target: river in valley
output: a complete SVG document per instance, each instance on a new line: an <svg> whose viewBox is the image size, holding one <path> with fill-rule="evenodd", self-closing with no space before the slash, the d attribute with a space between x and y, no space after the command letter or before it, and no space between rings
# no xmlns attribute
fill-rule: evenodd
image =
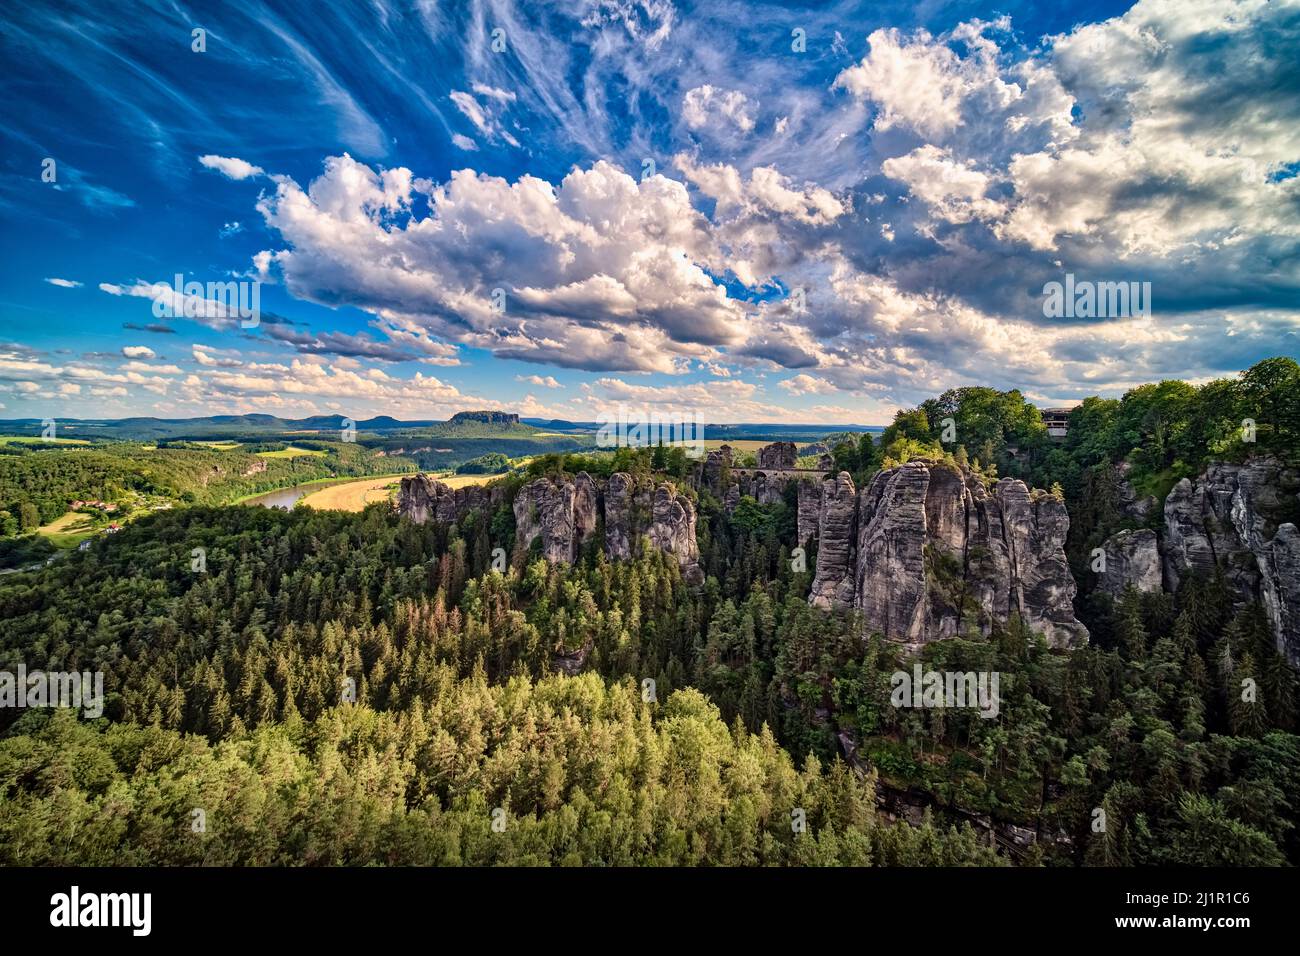
<svg viewBox="0 0 1300 956"><path fill-rule="evenodd" d="M290 510L298 500L313 492L328 486L328 483L317 482L308 484L303 484L277 490L258 495L240 503L247 505L257 505L285 510Z"/></svg>

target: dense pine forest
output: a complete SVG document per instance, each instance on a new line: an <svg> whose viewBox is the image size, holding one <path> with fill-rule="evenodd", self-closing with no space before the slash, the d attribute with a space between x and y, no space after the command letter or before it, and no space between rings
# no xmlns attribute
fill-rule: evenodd
<svg viewBox="0 0 1300 956"><path fill-rule="evenodd" d="M730 513L706 491L694 490L704 587L687 588L675 560L643 544L633 561L611 562L593 542L571 567L516 549L509 501L449 525L414 525L380 503L359 514L197 505L151 515L45 569L6 576L0 584L0 668L103 671L107 696L103 718L86 722L67 710L0 710L0 864L366 864L1285 865L1300 862L1300 761L1296 682L1259 605L1235 602L1221 575L1186 576L1176 593L1081 594L1077 604L1093 636L1087 648L1056 652L1014 617L986 640L970 634L924 646L926 667L1002 674L998 718L963 709L891 707L890 674L911 662L849 614L815 609L806 602L817 554L794 560L796 503L742 500ZM1139 492L1157 495L1211 461L1260 454L1300 458L1300 367L1273 359L1226 383L1149 385L1115 401L1089 399L1073 413L1068 440L1053 444L1020 394L965 388L899 415L880 441L847 438L834 446L835 463L863 481L881 467L917 456L950 457L988 476L1019 474L1062 495L1071 513L1071 562L1116 528L1140 525L1101 490L1120 461ZM684 476L689 468L679 450L621 450L617 456L549 456L531 463L530 475L623 470ZM926 809L918 827L887 814L888 794L922 795ZM1005 824L1036 836L1016 852L995 848L992 833ZM585 650L577 676L557 674L557 658ZM1248 677L1260 686L1258 702L1245 703L1238 691ZM504 574L491 568L496 547L515 554ZM957 443L940 439L943 419L955 419ZM1247 442L1243 418L1259 422Z"/></svg>

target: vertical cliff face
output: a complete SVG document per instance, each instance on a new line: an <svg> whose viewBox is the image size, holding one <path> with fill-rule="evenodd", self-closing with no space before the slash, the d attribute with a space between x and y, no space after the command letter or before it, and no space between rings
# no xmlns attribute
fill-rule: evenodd
<svg viewBox="0 0 1300 956"><path fill-rule="evenodd" d="M1240 603L1259 599L1277 636L1279 649L1294 664L1300 664L1300 567L1297 561L1297 531L1294 519L1300 511L1300 474L1272 458L1259 458L1243 464L1213 464L1196 481L1181 479L1166 498L1163 567L1165 588L1175 591L1188 573L1222 571Z"/></svg>
<svg viewBox="0 0 1300 956"><path fill-rule="evenodd" d="M583 544L596 532L599 515L599 490L595 481L585 472L580 472L575 476L574 485L573 521L575 540L575 550Z"/></svg>
<svg viewBox="0 0 1300 956"><path fill-rule="evenodd" d="M1151 495L1140 497L1129 479L1131 467L1125 460L1114 467L1112 478L1120 509L1131 518L1143 521L1157 506L1157 499Z"/></svg>
<svg viewBox="0 0 1300 956"><path fill-rule="evenodd" d="M775 470L792 469L796 467L797 461L797 446L791 442L774 442L760 448L756 454L757 465L761 469Z"/></svg>
<svg viewBox="0 0 1300 956"><path fill-rule="evenodd" d="M609 478L605 491L604 501L606 554L613 560L627 560L632 558L636 521L634 516L638 508L636 484L630 475L623 473L615 473ZM648 502L646 496L642 494L640 500L642 513Z"/></svg>
<svg viewBox="0 0 1300 956"><path fill-rule="evenodd" d="M1293 666L1300 667L1300 533L1295 524L1287 523L1281 525L1264 553L1262 564L1266 567L1262 600L1279 639L1279 650L1283 652Z"/></svg>
<svg viewBox="0 0 1300 956"><path fill-rule="evenodd" d="M438 501L442 495L451 493L452 489L428 476L422 474L401 479L398 500L398 510L402 516L420 524L436 519Z"/></svg>
<svg viewBox="0 0 1300 956"><path fill-rule="evenodd" d="M542 556L552 563L573 563L578 542L574 503L577 497L575 483L568 481L556 482L546 478L540 478L522 487L516 496L513 507L516 524L516 548L527 549L540 534L542 541Z"/></svg>
<svg viewBox="0 0 1300 956"><path fill-rule="evenodd" d="M817 606L860 610L867 627L897 641L915 645L975 630L986 635L1014 611L1055 646L1065 647L1088 639L1086 630L1073 614L1074 582L1065 559L1064 544L1069 522L1062 502L1043 492L1031 493L1021 481L1003 478L990 493L977 475L944 463L918 460L878 473L860 495L854 495L849 475L843 473L822 492L817 573L809 600Z"/></svg>
<svg viewBox="0 0 1300 956"><path fill-rule="evenodd" d="M818 562L809 601L819 607L857 609L870 629L912 645L974 631L985 635L1014 612L1056 647L1068 647L1087 640L1087 631L1074 615L1075 584L1063 551L1070 522L1063 502L1016 479L1001 479L990 489L971 471L940 462L918 460L878 473L856 496L847 475L823 483L817 502ZM1199 479L1179 481L1166 500L1164 543L1151 529L1118 532L1102 545L1107 560L1096 586L1118 598L1129 585L1141 591L1175 590L1188 573L1222 571L1240 602L1260 600L1279 639L1279 649L1294 663L1300 663L1300 535L1294 519L1300 515L1300 473L1269 458L1241 464L1214 464ZM799 538L807 540L814 494L800 490L798 528ZM1144 504L1130 513L1143 514L1151 506Z"/></svg>
<svg viewBox="0 0 1300 956"><path fill-rule="evenodd" d="M750 475L741 475L739 481L742 492L755 498L759 504L768 505L781 503L784 499L784 490L791 480L787 477L778 475L770 475L762 471L757 471Z"/></svg>
<svg viewBox="0 0 1300 956"><path fill-rule="evenodd" d="M696 466L696 486L707 490L720 499L724 498L730 486L729 471L733 465L733 449L728 445L723 444L719 448L707 451L704 460Z"/></svg>
<svg viewBox="0 0 1300 956"><path fill-rule="evenodd" d="M399 513L417 523L424 523L428 521L451 522L473 510L494 507L503 501L502 489L496 486L469 486L455 489L429 476L420 474L401 479L398 503Z"/></svg>
<svg viewBox="0 0 1300 956"><path fill-rule="evenodd" d="M1054 647L1067 647L1087 640L1088 630L1075 617L1072 602L1078 588L1069 570L1064 548L1070 522L1064 502L1043 491L1030 492L1022 481L1003 478L997 485L994 493L1001 506L1011 568L1012 588L1012 606L1031 629L1043 633Z"/></svg>
<svg viewBox="0 0 1300 956"><path fill-rule="evenodd" d="M922 463L912 462L899 468L877 473L867 487L860 502L853 606L860 610L869 629L881 631L888 639L914 643L927 639L928 615L924 553L926 541L926 500L931 472Z"/></svg>
<svg viewBox="0 0 1300 956"><path fill-rule="evenodd" d="M1183 577L1189 573L1212 574L1222 554L1226 560L1230 552L1242 550L1227 532L1228 507L1221 490L1207 494L1206 481L1195 483L1184 477L1172 489L1166 500L1164 512L1166 529L1164 559L1164 580L1168 590L1177 591Z"/></svg>
<svg viewBox="0 0 1300 956"><path fill-rule="evenodd" d="M697 518L693 502L686 496L679 494L672 483L638 482L633 476L620 472L611 475L598 499L598 507L603 507L606 554L613 560L626 560L634 556L637 541L644 535L649 537L652 546L675 557L686 581L693 586L703 583L704 575L700 566L696 530Z"/></svg>
<svg viewBox="0 0 1300 956"><path fill-rule="evenodd" d="M803 547L818 537L822 491L824 482L804 479L798 483L797 512L797 526L798 546Z"/></svg>
<svg viewBox="0 0 1300 956"><path fill-rule="evenodd" d="M696 537L696 515L693 504L686 496L678 494L672 483L662 483L654 490L649 536L652 546L676 557L684 578L689 585L696 586L703 583L704 575L699 563L699 555Z"/></svg>
<svg viewBox="0 0 1300 956"><path fill-rule="evenodd" d="M697 518L693 502L670 482L636 481L630 474L616 473L603 485L583 471L571 479L539 478L520 487L513 502L516 549L525 550L540 538L542 556L552 563L574 563L585 543L595 535L603 515L605 529L604 546L611 560L625 560L633 556L640 537L647 536L652 546L675 557L686 581L694 586L704 582L695 534ZM403 480L398 501L399 513L419 523L456 521L474 508L500 504L503 500L503 486L471 487L453 490L443 483L422 475Z"/></svg>
<svg viewBox="0 0 1300 956"><path fill-rule="evenodd" d="M516 548L527 549L540 534L542 541L542 556L552 563L574 563L583 545L595 534L600 516L600 490L595 480L585 472L580 472L571 480L538 479L522 487L517 494L513 507L516 521Z"/></svg>
<svg viewBox="0 0 1300 956"><path fill-rule="evenodd" d="M1162 565L1156 533L1147 529L1134 531L1121 531L1107 539L1101 546L1105 559L1104 569L1098 573L1097 588L1117 598L1130 586L1144 592L1160 591L1162 587Z"/></svg>
<svg viewBox="0 0 1300 956"><path fill-rule="evenodd" d="M819 513L818 550L817 567L809 598L811 603L820 607L839 607L852 605L853 575L852 561L857 508L856 493L852 479L847 473L841 472L837 477L822 483Z"/></svg>

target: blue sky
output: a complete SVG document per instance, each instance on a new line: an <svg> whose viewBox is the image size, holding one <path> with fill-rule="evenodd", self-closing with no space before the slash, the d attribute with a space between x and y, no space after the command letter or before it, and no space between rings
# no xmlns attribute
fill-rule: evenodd
<svg viewBox="0 0 1300 956"><path fill-rule="evenodd" d="M622 0L555 3L370 3L28 3L0 24L4 76L0 328L0 417L198 416L236 412L441 417L474 406L585 420L621 402L700 412L711 421L887 422L895 409L959 384L1017 387L1048 405L1168 377L1215 378L1300 345L1300 3L1259 2L700 4ZM1043 284L1064 277L1152 283L1151 316L1059 319L1042 315ZM223 315L159 317L174 275L196 282L260 281L260 324L250 329Z"/></svg>

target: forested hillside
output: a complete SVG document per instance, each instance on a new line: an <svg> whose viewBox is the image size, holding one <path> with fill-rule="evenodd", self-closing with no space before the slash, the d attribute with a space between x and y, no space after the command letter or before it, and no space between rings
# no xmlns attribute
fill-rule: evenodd
<svg viewBox="0 0 1300 956"><path fill-rule="evenodd" d="M374 507L362 516L253 509L191 510L149 518L48 573L22 577L0 591L0 617L11 624L2 666L40 658L63 667L105 668L110 691L106 722L80 726L65 712L28 712L0 743L0 858L6 863L492 863L945 863L993 861L971 833L877 824L871 785L840 764L791 757L768 732L727 724L703 694L674 685L691 653L688 630L703 609L685 596L676 568L655 554L621 567L594 561L573 577L534 561L522 575L480 575L484 521L471 522L463 534L399 524ZM599 633L604 674L546 678L551 649L587 627ZM193 575L187 555L193 546L207 547L209 573ZM189 832L191 809L204 808L210 829L202 839ZM655 703L642 700L641 673L660 675ZM504 840L490 826L497 807L507 816ZM356 683L356 704L339 701L347 677ZM809 833L797 839L791 816L798 809Z"/></svg>
<svg viewBox="0 0 1300 956"><path fill-rule="evenodd" d="M0 454L0 521L7 512L16 525L5 533L25 531L63 515L73 500L88 499L118 502L130 493L150 494L182 503L213 504L301 482L337 476L394 472L414 469L414 463L399 457L378 458L356 443L299 440L298 447L310 453L294 457L259 456L256 452L286 448L282 441L234 448L207 447L189 442L177 447L158 447L133 443L115 443L91 447L62 447Z"/></svg>
<svg viewBox="0 0 1300 956"><path fill-rule="evenodd" d="M9 578L0 589L6 669L24 660L62 669L104 669L109 696L105 722L74 728L65 713L26 712L0 743L1 819L8 862L105 862L111 846L133 861L804 862L987 862L990 853L969 830L886 828L873 818L873 784L839 763L835 732L854 733L883 786L924 788L939 815L951 804L1050 835L1024 862L1282 862L1296 859L1292 797L1300 781L1300 754L1289 708L1236 710L1227 691L1242 673L1258 674L1270 700L1293 700L1290 671L1278 662L1253 610L1234 615L1213 582L1196 582L1175 598L1127 599L1094 647L1062 657L1016 626L989 642L939 642L924 651L933 666L1003 671L1003 704L997 721L958 711L901 712L890 706L888 678L899 652L874 640L862 646L850 619L807 607L808 573L792 573L779 533L789 509L756 505L746 529L713 512L704 553L713 576L698 594L684 587L675 563L652 549L633 562L610 563L593 547L573 569L528 559L504 576L486 570L508 519L476 512L458 526L411 525L374 506L362 515L197 508L152 516L57 566ZM553 655L590 644L586 677L549 677ZM75 826L105 827L103 840L72 843L29 836ZM190 808L208 811L208 843L187 842ZM804 809L813 840L794 840L790 812ZM509 839L492 841L491 810L505 811ZM206 548L207 572L190 571L192 548ZM1098 806L1111 822L1103 834L1090 829ZM655 681L653 700L642 700L645 679Z"/></svg>
<svg viewBox="0 0 1300 956"><path fill-rule="evenodd" d="M987 637L965 632L920 648L927 669L1000 674L1000 703L992 720L972 708L898 708L891 699L891 674L912 664L900 646L867 633L853 611L822 611L807 602L818 553L796 556L796 486L764 504L746 495L725 505L702 484L680 448L539 457L452 524L413 524L382 504L358 514L202 506L279 467L326 468L321 457L278 459L243 453L115 448L0 457L7 495L60 506L70 484L149 482L196 504L148 515L53 565L0 578L0 668L103 671L107 696L103 718L83 723L65 711L0 709L0 863L339 863L1218 864L1278 865L1300 863L1297 686L1259 602L1243 601L1220 572L1182 575L1177 590L1104 594L1085 581L1077 602L1091 632L1087 646L1057 652L1013 615ZM983 482L1009 471L1056 490L1073 517L1069 548L1077 555L1108 528L1142 523L1114 494L1123 483L1154 498L1213 459L1262 454L1296 460L1296 363L1275 359L1226 384L1144 386L1113 402L1090 399L1072 414L1068 440L1048 442L1037 411L1017 394L965 388L898 416L878 444L852 435L835 444L836 463L864 481L881 468L921 454L971 466ZM605 482L616 472L676 481L694 510L703 587L687 587L677 559L639 540L630 561L611 561L594 534L569 564L551 564L515 541L513 498L528 481L566 481L580 470ZM919 828L895 821L877 807L903 795L928 806ZM328 467L370 467L357 448L326 448ZM267 462L267 472L243 477L229 462ZM990 847L1001 831L1029 835L1016 847ZM492 569L496 548L512 556L504 574ZM206 833L191 832L193 810L205 812ZM200 477L215 464L226 468L218 482Z"/></svg>

